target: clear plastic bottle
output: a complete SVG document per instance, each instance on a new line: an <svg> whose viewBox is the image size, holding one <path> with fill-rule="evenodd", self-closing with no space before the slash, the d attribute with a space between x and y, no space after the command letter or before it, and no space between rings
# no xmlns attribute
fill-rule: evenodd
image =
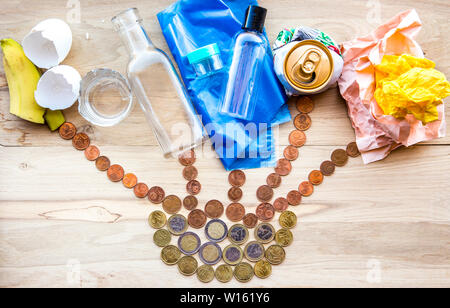
<svg viewBox="0 0 450 308"><path fill-rule="evenodd" d="M242 31L237 34L234 43L234 51L230 69L224 100L222 104L221 112L236 118L252 121L256 103L257 94L255 90L259 82L264 59L268 46L268 42L262 33L267 12L265 8L252 5L248 7L245 20L242 26Z"/></svg>
<svg viewBox="0 0 450 308"><path fill-rule="evenodd" d="M112 21L123 42L126 46L130 56L127 73L131 87L155 134L165 156L176 156L182 152L202 144L207 137L201 122L190 100L185 88L168 56L164 52L153 45L143 26L142 20L137 9L133 8L125 11L113 18Z"/></svg>

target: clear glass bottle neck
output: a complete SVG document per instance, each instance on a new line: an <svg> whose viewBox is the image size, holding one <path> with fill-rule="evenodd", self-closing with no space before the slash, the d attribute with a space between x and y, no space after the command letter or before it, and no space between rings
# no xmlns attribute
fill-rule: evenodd
<svg viewBox="0 0 450 308"><path fill-rule="evenodd" d="M148 49L155 49L153 44L146 32L141 23L137 22L133 25L129 26L125 29L120 29L119 34L128 51L130 56L134 56Z"/></svg>

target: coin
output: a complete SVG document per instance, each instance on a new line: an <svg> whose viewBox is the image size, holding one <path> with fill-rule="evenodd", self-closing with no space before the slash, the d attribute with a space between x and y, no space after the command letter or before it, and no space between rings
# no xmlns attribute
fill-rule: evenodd
<svg viewBox="0 0 450 308"><path fill-rule="evenodd" d="M196 156L194 151L193 150L189 150L179 155L179 162L184 166L189 166L194 164L196 160Z"/></svg>
<svg viewBox="0 0 450 308"><path fill-rule="evenodd" d="M283 153L286 160L293 161L297 159L299 155L299 152L297 148L291 145L290 145L286 147Z"/></svg>
<svg viewBox="0 0 450 308"><path fill-rule="evenodd" d="M214 268L210 265L204 264L197 269L197 276L199 280L200 281L204 283L208 283L212 281L214 279L215 273Z"/></svg>
<svg viewBox="0 0 450 308"><path fill-rule="evenodd" d="M278 212L282 212L286 210L288 208L289 204L288 200L286 198L280 197L275 200L273 205L274 209Z"/></svg>
<svg viewBox="0 0 450 308"><path fill-rule="evenodd" d="M257 190L257 193L256 193L258 200L260 200L262 202L266 202L270 201L273 197L274 193L272 188L271 187L267 185L262 185L264 186L260 186Z"/></svg>
<svg viewBox="0 0 450 308"><path fill-rule="evenodd" d="M107 171L107 175L109 179L113 182L118 182L122 180L124 175L124 169L119 165L116 164L111 166L110 167Z"/></svg>
<svg viewBox="0 0 450 308"><path fill-rule="evenodd" d="M239 282L244 283L248 282L252 279L254 275L254 271L252 266L248 263L244 262L242 262L235 267L234 272L234 276Z"/></svg>
<svg viewBox="0 0 450 308"><path fill-rule="evenodd" d="M136 197L141 198L145 198L147 195L149 190L148 186L144 183L138 183L134 188L134 193Z"/></svg>
<svg viewBox="0 0 450 308"><path fill-rule="evenodd" d="M168 265L173 265L177 263L181 256L181 252L177 247L172 245L167 245L169 246L164 247L161 252L161 258L164 263Z"/></svg>
<svg viewBox="0 0 450 308"><path fill-rule="evenodd" d="M228 179L231 186L236 187L240 187L244 185L246 180L246 176L244 172L240 170L233 170L229 175Z"/></svg>
<svg viewBox="0 0 450 308"><path fill-rule="evenodd" d="M282 228L276 232L275 239L276 243L281 246L284 247L286 247L292 244L293 240L293 236L292 232L288 229Z"/></svg>
<svg viewBox="0 0 450 308"><path fill-rule="evenodd" d="M201 243L200 239L198 235L192 232L186 232L179 237L178 242L178 247L183 254L188 255L193 255L199 251Z"/></svg>
<svg viewBox="0 0 450 308"><path fill-rule="evenodd" d="M307 141L306 136L303 131L295 130L291 132L289 136L289 141L292 146L297 147L302 147L306 142Z"/></svg>
<svg viewBox="0 0 450 308"><path fill-rule="evenodd" d="M79 133L75 135L72 140L73 147L80 151L83 150L83 151L87 149L88 148L90 144L90 140L88 136L84 133Z"/></svg>
<svg viewBox="0 0 450 308"><path fill-rule="evenodd" d="M185 208L186 209L190 211L196 208L198 204L198 199L194 196L190 195L190 196L185 197L183 201L183 205Z"/></svg>
<svg viewBox="0 0 450 308"><path fill-rule="evenodd" d="M192 227L196 229L199 229L205 226L207 218L206 214L201 210L200 209L196 209L192 211L191 211L188 216L188 224Z"/></svg>
<svg viewBox="0 0 450 308"><path fill-rule="evenodd" d="M302 96L298 98L296 105L298 111L302 113L309 113L313 111L314 107L314 103L311 98L304 96Z"/></svg>
<svg viewBox="0 0 450 308"><path fill-rule="evenodd" d="M130 189L135 187L137 183L137 178L134 174L130 173L126 174L125 174L122 180L122 182L125 187Z"/></svg>
<svg viewBox="0 0 450 308"><path fill-rule="evenodd" d="M256 215L252 213L249 213L245 215L243 219L243 223L247 228L251 229L255 227L258 222L258 218Z"/></svg>
<svg viewBox="0 0 450 308"><path fill-rule="evenodd" d="M285 259L286 254L284 248L279 245L273 245L269 247L268 247L265 253L265 256L268 261L273 265L278 265L282 263Z"/></svg>
<svg viewBox="0 0 450 308"><path fill-rule="evenodd" d="M274 227L270 224L266 223L262 223L256 227L254 235L256 240L264 244L266 244L270 242L274 239L275 235L275 231Z"/></svg>
<svg viewBox="0 0 450 308"><path fill-rule="evenodd" d="M277 188L281 185L282 179L280 175L276 173L272 173L267 177L266 181L267 185L272 188Z"/></svg>
<svg viewBox="0 0 450 308"><path fill-rule="evenodd" d="M62 139L69 140L73 138L76 134L77 130L74 124L67 122L63 123L59 129L59 134Z"/></svg>
<svg viewBox="0 0 450 308"><path fill-rule="evenodd" d="M269 278L272 272L272 265L266 260L258 260L260 261L256 262L254 269L255 275L256 276L261 279L264 279Z"/></svg>
<svg viewBox="0 0 450 308"><path fill-rule="evenodd" d="M275 214L275 210L274 208L271 204L267 203L263 203L259 205L256 210L256 215L258 218L260 220L264 222L271 221Z"/></svg>
<svg viewBox="0 0 450 308"><path fill-rule="evenodd" d="M217 219L214 219L209 221L206 225L205 230L205 234L207 238L211 241L216 242L220 242L224 240L227 237L228 233L228 228L226 224L221 220Z"/></svg>
<svg viewBox="0 0 450 308"><path fill-rule="evenodd" d="M235 244L231 244L226 247L223 251L223 258L226 264L233 265L239 264L242 261L243 257L243 253L241 248Z"/></svg>
<svg viewBox="0 0 450 308"><path fill-rule="evenodd" d="M224 283L230 282L233 276L233 270L231 266L227 264L221 264L223 265L218 266L215 272L215 276L218 281Z"/></svg>
<svg viewBox="0 0 450 308"><path fill-rule="evenodd" d="M155 232L153 238L155 244L159 247L165 247L170 244L171 240L171 236L170 232L164 229L160 229Z"/></svg>
<svg viewBox="0 0 450 308"><path fill-rule="evenodd" d="M196 273L198 267L198 263L196 259L194 257L190 256L184 256L178 261L177 265L180 273L186 276L191 276Z"/></svg>
<svg viewBox="0 0 450 308"><path fill-rule="evenodd" d="M210 218L217 218L221 217L224 211L224 207L222 203L220 201L216 200L209 200L205 206L205 211L206 215Z"/></svg>
<svg viewBox="0 0 450 308"><path fill-rule="evenodd" d="M275 168L275 172L281 176L287 176L292 170L292 166L290 161L286 159L283 158L283 159L278 160L277 165Z"/></svg>
<svg viewBox="0 0 450 308"><path fill-rule="evenodd" d="M312 121L309 115L305 114L300 114L296 116L294 120L294 125L297 129L301 131L305 131L309 129L311 127L312 123Z"/></svg>
<svg viewBox="0 0 450 308"><path fill-rule="evenodd" d="M110 165L110 159L105 156L101 156L96 159L96 166L99 171L105 171L109 169Z"/></svg>
<svg viewBox="0 0 450 308"><path fill-rule="evenodd" d="M352 142L348 144L346 150L347 155L354 158L359 156L361 154L356 143L357 142Z"/></svg>
<svg viewBox="0 0 450 308"><path fill-rule="evenodd" d="M321 164L320 169L323 175L327 176L331 176L335 171L335 164L331 161L325 161Z"/></svg>
<svg viewBox="0 0 450 308"><path fill-rule="evenodd" d="M182 206L182 202L177 196L173 195L169 195L163 200L162 205L165 212L169 214L174 214L179 212Z"/></svg>
<svg viewBox="0 0 450 308"><path fill-rule="evenodd" d="M309 181L304 181L306 182L302 182L299 186L299 191L302 195L303 196L307 197L312 195L314 191L314 187L313 186Z"/></svg>
<svg viewBox="0 0 450 308"><path fill-rule="evenodd" d="M336 166L341 167L345 166L348 160L348 156L346 151L341 149L336 149L332 154L331 159L332 161Z"/></svg>
<svg viewBox="0 0 450 308"><path fill-rule="evenodd" d="M158 186L153 186L155 187L150 188L148 194L147 193L149 201L155 204L161 204L165 197L165 194L164 189Z"/></svg>
<svg viewBox="0 0 450 308"><path fill-rule="evenodd" d="M191 181L196 179L198 175L198 170L193 166L186 166L183 170L183 176L187 181Z"/></svg>
<svg viewBox="0 0 450 308"><path fill-rule="evenodd" d="M199 194L201 190L201 186L200 182L196 181L197 180L192 180L187 183L186 188L187 192L192 195L197 195Z"/></svg>
<svg viewBox="0 0 450 308"><path fill-rule="evenodd" d="M174 235L180 235L184 233L187 230L188 226L186 218L182 215L178 214L175 214L168 218L168 230Z"/></svg>
<svg viewBox="0 0 450 308"><path fill-rule="evenodd" d="M297 218L296 214L290 211L285 211L280 215L279 220L280 225L284 228L291 229L295 227L297 223Z"/></svg>
<svg viewBox="0 0 450 308"><path fill-rule="evenodd" d="M236 202L240 201L242 199L243 193L241 189L242 188L236 187L232 187L228 192L228 196L231 201Z"/></svg>
<svg viewBox="0 0 450 308"><path fill-rule="evenodd" d="M236 224L232 226L231 226L228 233L228 237L231 243L238 245L241 245L247 241L249 236L249 232L247 228L244 225L240 224Z"/></svg>
<svg viewBox="0 0 450 308"><path fill-rule="evenodd" d="M100 155L100 150L94 145L92 145L87 148L86 149L84 153L87 160L91 161L95 161Z"/></svg>
<svg viewBox="0 0 450 308"><path fill-rule="evenodd" d="M199 253L199 257L202 261L204 263L210 265L214 265L218 263L222 258L222 251L219 245L213 242L209 242L204 244L200 247Z"/></svg>
<svg viewBox="0 0 450 308"><path fill-rule="evenodd" d="M167 221L166 216L162 211L153 211L149 216L148 221L150 226L155 229L159 229L163 228L166 224Z"/></svg>
<svg viewBox="0 0 450 308"><path fill-rule="evenodd" d="M233 222L237 222L242 220L245 215L245 209L243 205L239 203L233 203L229 205L226 210L226 215L229 220Z"/></svg>
<svg viewBox="0 0 450 308"><path fill-rule="evenodd" d="M300 192L295 190L291 191L290 191L287 196L288 203L291 205L296 206L300 205L302 200L302 196Z"/></svg>
<svg viewBox="0 0 450 308"><path fill-rule="evenodd" d="M317 170L313 170L309 175L309 177L308 178L311 183L311 184L316 185L320 185L323 181L324 176L323 175L321 171Z"/></svg>
<svg viewBox="0 0 450 308"><path fill-rule="evenodd" d="M264 257L264 253L265 251L264 246L260 243L256 241L252 241L247 244L244 249L244 254L247 259L252 262L256 262L260 260Z"/></svg>

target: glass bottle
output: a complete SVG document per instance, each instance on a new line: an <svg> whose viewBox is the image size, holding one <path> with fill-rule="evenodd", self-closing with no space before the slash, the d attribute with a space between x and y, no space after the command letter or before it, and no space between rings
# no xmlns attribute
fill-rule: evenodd
<svg viewBox="0 0 450 308"><path fill-rule="evenodd" d="M248 7L245 20L242 26L242 31L238 33L234 40L234 49L224 100L222 104L221 112L236 118L240 118L246 120L252 120L256 104L257 93L256 90L258 87L264 59L268 45L266 38L262 35L267 10L261 7L252 5Z"/></svg>
<svg viewBox="0 0 450 308"><path fill-rule="evenodd" d="M137 9L133 8L125 11L113 18L112 21L123 42L126 46L130 56L127 72L131 87L146 117L156 136L165 156L176 156L182 152L200 145L205 141L206 135L201 122L190 100L185 88L168 56L164 52L153 45L143 26L142 20Z"/></svg>

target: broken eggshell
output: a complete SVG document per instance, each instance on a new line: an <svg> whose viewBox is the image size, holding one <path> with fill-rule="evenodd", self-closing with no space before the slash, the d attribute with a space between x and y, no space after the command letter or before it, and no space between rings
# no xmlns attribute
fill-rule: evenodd
<svg viewBox="0 0 450 308"><path fill-rule="evenodd" d="M37 90L35 92L35 97L36 101L41 107L53 110L62 110L71 107L78 99L80 90L81 76L74 68L64 65L57 66L47 71L40 79L37 86Z"/></svg>
<svg viewBox="0 0 450 308"><path fill-rule="evenodd" d="M60 64L68 55L72 45L72 32L68 24L62 20L58 19L48 19L41 22L31 30L31 31L24 39L22 43L25 54L35 65L41 68L49 69Z"/></svg>

